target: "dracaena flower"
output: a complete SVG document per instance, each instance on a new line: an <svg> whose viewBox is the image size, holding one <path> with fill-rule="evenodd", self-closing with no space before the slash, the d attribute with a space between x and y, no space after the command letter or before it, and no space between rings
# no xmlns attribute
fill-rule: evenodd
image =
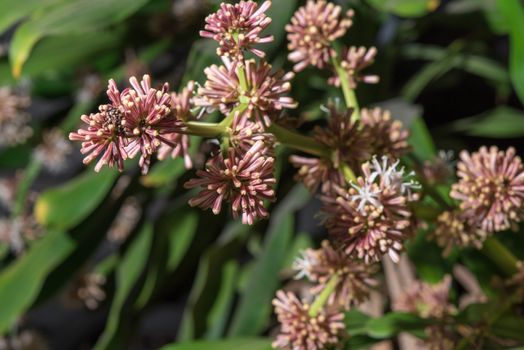
<svg viewBox="0 0 524 350"><path fill-rule="evenodd" d="M377 261L386 253L396 263L399 259L399 252L403 246L403 242L409 235L411 212L406 203L416 197L408 194L419 185L415 183L404 179L405 175L402 169L398 169L398 162L392 163L385 162L381 164L376 160L371 163L365 163L362 167L363 176L358 178L356 182L343 186L332 185L332 192L323 195L325 222L326 227L335 240L344 250L346 254L362 259L367 263Z"/></svg>
<svg viewBox="0 0 524 350"><path fill-rule="evenodd" d="M243 0L236 4L232 4L222 3L218 11L208 16L205 20L206 21L205 30L199 32L202 37L210 38L220 43L216 53L220 56L231 57L235 59L242 59L244 50L250 51L260 57L264 57L265 53L253 46L262 43L267 43L273 41L273 35L264 36L260 36L261 32L271 23L271 18L267 17L265 12L271 5L271 1L266 1L258 7L257 3L253 1L245 1Z"/></svg>
<svg viewBox="0 0 524 350"><path fill-rule="evenodd" d="M29 97L16 94L10 87L0 87L0 146L10 146L21 143L28 139L33 133L31 128L28 124L29 120L29 116L26 111L26 109L30 103Z"/></svg>
<svg viewBox="0 0 524 350"><path fill-rule="evenodd" d="M219 108L222 113L227 114L241 103L247 106L244 114L254 119L263 126L270 124L272 115L280 113L285 108L296 108L297 104L291 97L286 96L291 88L290 82L294 75L292 72L285 73L281 70L273 72L270 64L263 60L257 63L253 60L248 60L245 67L241 67L241 63L235 63L223 58L224 66L213 65L205 69L207 80L204 86L198 90L199 98L194 100L197 106Z"/></svg>
<svg viewBox="0 0 524 350"><path fill-rule="evenodd" d="M364 108L361 112L361 119L362 127L366 130L369 135L370 146L372 149L374 154L385 155L395 158L399 158L406 154L410 149L408 142L409 132L403 129L403 125L400 121L392 119L391 114L389 111L378 108L368 109Z"/></svg>
<svg viewBox="0 0 524 350"><path fill-rule="evenodd" d="M452 282L451 278L448 274L442 281L437 284L432 285L424 282L418 281L409 286L409 288L395 300L393 308L398 311L413 313L423 318L434 318L441 319L455 312L455 307L448 302L450 288Z"/></svg>
<svg viewBox="0 0 524 350"><path fill-rule="evenodd" d="M441 184L448 182L452 178L454 171L453 151L446 151L440 150L435 157L431 160L426 160L423 164L421 172L424 177L425 181L430 185Z"/></svg>
<svg viewBox="0 0 524 350"><path fill-rule="evenodd" d="M451 197L459 201L461 210L483 230L489 232L494 232L508 229L514 226L524 218L524 170L521 159L517 156L514 148L510 148L506 151L499 150L496 146L489 148L481 147L478 152L470 153L466 151L461 152L457 168L458 182L452 186Z"/></svg>
<svg viewBox="0 0 524 350"><path fill-rule="evenodd" d="M353 109L347 109L342 112L337 111L336 107L332 105L328 107L329 115L327 127L315 127L314 132L315 139L333 150L333 166L338 169L342 161L353 167L358 167L362 162L371 158L372 150L370 146L372 141L367 131L359 127L359 123L352 120L351 116Z"/></svg>
<svg viewBox="0 0 524 350"><path fill-rule="evenodd" d="M298 271L296 278L306 277L315 284L311 291L313 295L320 294L333 276L338 276L337 284L333 292L328 299L329 304L347 309L366 300L369 296L370 291L378 284L373 278L373 274L377 272L377 266L363 264L353 259L345 253L333 248L329 242L326 240L322 242L322 246L319 250L308 249L303 252L301 257L295 261L293 268Z"/></svg>
<svg viewBox="0 0 524 350"><path fill-rule="evenodd" d="M121 95L121 100L124 107L125 115L125 127L130 135L130 140L126 147L126 151L130 158L134 158L140 152L140 158L139 163L143 174L148 172L151 156L158 150L163 142L174 147L174 143L164 136L180 132L183 128L182 123L171 110L171 96L168 92L170 86L165 82L160 89L156 89L151 86L151 78L145 74L140 82L135 77L131 77L129 81L132 87L124 90Z"/></svg>
<svg viewBox="0 0 524 350"><path fill-rule="evenodd" d="M339 339L344 333L345 326L343 321L344 315L333 308L324 308L315 316L311 316L309 312L311 305L304 301L299 300L294 293L279 290L273 303L278 320L280 324L280 331L272 345L275 348L286 350L321 350L337 344Z"/></svg>
<svg viewBox="0 0 524 350"><path fill-rule="evenodd" d="M459 210L453 211L446 211L439 215L436 221L436 226L428 237L436 242L440 246L444 248L444 254L448 255L454 247L460 248L473 247L477 249L481 248L484 241L487 237L488 233L475 225L473 220L465 213Z"/></svg>
<svg viewBox="0 0 524 350"><path fill-rule="evenodd" d="M336 184L340 185L345 182L344 177L341 171L333 167L330 161L321 158L307 157L294 155L289 158L290 163L296 168L298 169L297 173L295 177L297 181L301 181L310 192L315 193L320 185L322 193L328 191L332 184Z"/></svg>
<svg viewBox="0 0 524 350"><path fill-rule="evenodd" d="M122 103L121 94L118 89L114 80L110 80L108 85L107 94L111 104L99 105L99 112L81 116L81 120L87 125L87 129L80 129L69 134L69 139L73 141L82 141L81 154L87 154L83 161L87 165L100 156L95 168L96 172L100 171L101 167L105 165L112 167L116 165L121 172L123 170L124 160L127 159L126 145L125 114L125 108Z"/></svg>
<svg viewBox="0 0 524 350"><path fill-rule="evenodd" d="M340 65L342 69L346 72L348 78L349 84L352 89L356 88L358 83L361 82L371 84L379 83L379 77L376 75L366 75L362 74L362 71L373 63L377 52L375 47L368 48L352 46L343 50ZM337 73L328 80L329 84L339 87L340 85L340 79Z"/></svg>
<svg viewBox="0 0 524 350"><path fill-rule="evenodd" d="M295 63L294 70L298 72L311 65L321 68L325 67L329 62L332 57L336 56L336 52L332 46L332 42L345 34L347 30L352 24L353 11L349 11L341 18L341 14L342 10L340 6L329 3L324 0L308 0L305 6L299 8L292 17L291 22L285 28L287 32L288 48L291 52L288 56L289 60Z"/></svg>
<svg viewBox="0 0 524 350"><path fill-rule="evenodd" d="M157 158L162 160L166 159L169 155L174 159L180 156L183 157L186 169L190 169L192 166L192 161L189 152L190 142L189 135L176 132L175 133L167 134L163 137L170 141L170 144L162 143L158 151ZM195 85L194 81L189 81L187 85L183 89L181 93L171 93L171 110L175 113L177 120L180 120L184 122L192 119L191 109L194 107L193 101Z"/></svg>
<svg viewBox="0 0 524 350"><path fill-rule="evenodd" d="M227 155L218 154L206 163L206 169L197 171L198 178L193 179L185 183L185 188L202 188L198 195L189 201L190 206L198 206L204 209L212 209L213 213L218 214L221 210L222 202L228 202L231 206L233 217L241 216L244 224L253 224L256 218L266 218L270 215L264 205L265 200L274 200L275 193L273 187L276 181L273 174L274 158L266 155L268 151L262 141L258 141L246 152L240 152L233 148L228 149Z"/></svg>
<svg viewBox="0 0 524 350"><path fill-rule="evenodd" d="M67 158L73 149L71 143L67 140L65 138L60 130L56 129L53 129L44 133L42 143L35 149L35 156L48 171L55 173L59 173L67 166Z"/></svg>
<svg viewBox="0 0 524 350"><path fill-rule="evenodd" d="M229 141L232 147L233 147L240 153L246 153L255 143L259 141L263 142L268 151L268 154L272 155L275 142L275 138L273 134L265 132L263 127L259 123L253 122L245 115L234 119L230 128L227 129Z"/></svg>

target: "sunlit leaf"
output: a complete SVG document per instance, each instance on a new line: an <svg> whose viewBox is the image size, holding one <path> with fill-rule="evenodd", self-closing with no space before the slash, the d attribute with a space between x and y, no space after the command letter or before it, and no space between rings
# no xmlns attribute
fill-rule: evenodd
<svg viewBox="0 0 524 350"><path fill-rule="evenodd" d="M74 226L79 223L87 217L105 197L112 186L119 173L113 169L103 169L100 173L96 173L90 170L88 170L82 175L59 187L48 190L41 194L35 205L34 213L37 220L43 226L63 229L67 229Z"/></svg>

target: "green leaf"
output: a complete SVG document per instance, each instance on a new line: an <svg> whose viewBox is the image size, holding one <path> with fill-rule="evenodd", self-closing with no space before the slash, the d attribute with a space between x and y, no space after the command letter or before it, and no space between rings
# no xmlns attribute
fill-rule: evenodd
<svg viewBox="0 0 524 350"><path fill-rule="evenodd" d="M369 0L372 6L384 12L388 12L403 17L420 17L425 15L431 11L435 10L441 1L438 0Z"/></svg>
<svg viewBox="0 0 524 350"><path fill-rule="evenodd" d="M98 32L92 32L66 35L54 36L45 38L36 44L29 58L23 67L23 72L31 76L36 76L42 73L54 70L60 70L73 68L77 66L81 63L88 62L90 58L102 51L110 48L114 49L118 47L123 33L120 31L100 31Z"/></svg>
<svg viewBox="0 0 524 350"><path fill-rule="evenodd" d="M104 169L99 173L95 173L88 169L84 174L74 179L68 183L60 187L48 190L39 197L35 205L34 213L35 217L40 224L47 227L52 227L65 230L76 225L86 218L101 202L105 197L111 188L118 173L113 169Z"/></svg>
<svg viewBox="0 0 524 350"><path fill-rule="evenodd" d="M38 10L42 11L44 9L48 7L53 4L66 1L67 0L2 0L0 3L0 35L7 29L18 21Z"/></svg>
<svg viewBox="0 0 524 350"><path fill-rule="evenodd" d="M499 10L501 12L509 26L510 46L510 74L513 85L522 103L524 103L524 6L520 0L499 0L496 2Z"/></svg>
<svg viewBox="0 0 524 350"><path fill-rule="evenodd" d="M194 238L198 223L198 215L192 210L184 210L177 207L162 216L155 228L154 255L148 266L148 272L144 284L135 304L136 311L143 309L150 300L164 277L166 278L176 270Z"/></svg>
<svg viewBox="0 0 524 350"><path fill-rule="evenodd" d="M192 80L203 83L206 79L204 72L205 68L213 64L221 64L216 54L216 45L214 41L207 39L199 39L194 42L189 53L187 61L192 63L187 68L181 82L181 87L185 86L188 81Z"/></svg>
<svg viewBox="0 0 524 350"><path fill-rule="evenodd" d="M524 113L520 110L515 109L507 106L501 106L489 111L473 117L460 119L450 125L452 130L462 132L472 136L499 138L516 138L524 136Z"/></svg>
<svg viewBox="0 0 524 350"><path fill-rule="evenodd" d="M141 178L141 182L144 186L149 187L158 187L172 183L180 176L186 171L183 159L179 158L175 159L169 158L158 163L153 167L149 173Z"/></svg>
<svg viewBox="0 0 524 350"><path fill-rule="evenodd" d="M125 306L128 299L133 288L137 283L141 274L145 268L149 257L149 253L153 236L153 227L151 223L146 223L133 241L116 269L116 289L109 314L106 327L95 347L96 350L121 348L124 344L121 343L125 332L125 325L129 323L129 319L125 320L126 314L126 310Z"/></svg>
<svg viewBox="0 0 524 350"><path fill-rule="evenodd" d="M369 315L365 314L358 310L352 310L345 313L345 321L346 329L348 333L351 337L358 335L363 335L367 334L367 324L371 318Z"/></svg>
<svg viewBox="0 0 524 350"><path fill-rule="evenodd" d="M236 256L242 247L249 229L244 225L232 223L231 230L227 229L223 231L218 242L210 247L204 254L200 260L196 276L183 317L182 324L178 336L178 340L188 340L203 336L210 327L215 327L222 328L222 325L211 325L209 316L213 309L217 304L218 295L208 291L216 291L223 288L230 289L230 286L225 286L229 281L222 278L225 273L225 268ZM212 331L217 332L219 328Z"/></svg>
<svg viewBox="0 0 524 350"><path fill-rule="evenodd" d="M238 277L238 263L231 261L224 265L222 272L221 281L222 281L220 289L218 291L216 299L208 317L208 323L209 327L205 335L206 339L219 339L222 335L227 325L229 313L231 309L235 292L235 289Z"/></svg>
<svg viewBox="0 0 524 350"><path fill-rule="evenodd" d="M370 337L383 339L392 337L402 332L407 332L422 331L430 322L412 314L406 313L392 312L378 318L373 318L368 321L366 325L367 332Z"/></svg>
<svg viewBox="0 0 524 350"><path fill-rule="evenodd" d="M413 153L421 160L432 160L436 153L436 148L430 133L423 118L422 117L418 117L411 123L409 142L413 149Z"/></svg>
<svg viewBox="0 0 524 350"><path fill-rule="evenodd" d="M22 67L27 60L31 51L36 43L44 37L52 35L68 34L75 34L102 29L107 26L121 21L135 12L149 0L72 0L49 7L45 10L34 14L18 28L13 37L10 48L9 57L14 76L19 77L22 71Z"/></svg>
<svg viewBox="0 0 524 350"><path fill-rule="evenodd" d="M271 301L278 286L278 275L286 260L286 256L292 241L294 221L293 212L300 207L310 198L309 194L302 185L297 185L283 201L274 210L262 252L256 261L246 286L242 293L238 308L234 316L229 334L231 336L240 336L255 335L263 329L271 312Z"/></svg>
<svg viewBox="0 0 524 350"><path fill-rule="evenodd" d="M12 214L16 216L20 215L26 203L26 199L27 193L42 169L42 165L40 161L33 157L28 165L24 171L23 175L19 183L18 182L16 197Z"/></svg>
<svg viewBox="0 0 524 350"><path fill-rule="evenodd" d="M164 346L161 350L272 350L271 341L267 339L257 338L234 338L232 339L228 339L216 341L199 341L168 345Z"/></svg>
<svg viewBox="0 0 524 350"><path fill-rule="evenodd" d="M28 252L17 260L3 271L0 276L0 300L6 301L2 303L0 315L0 334L4 334L32 304L39 292L47 276L75 247L75 241L67 234L61 231L48 231L43 238L33 244Z"/></svg>

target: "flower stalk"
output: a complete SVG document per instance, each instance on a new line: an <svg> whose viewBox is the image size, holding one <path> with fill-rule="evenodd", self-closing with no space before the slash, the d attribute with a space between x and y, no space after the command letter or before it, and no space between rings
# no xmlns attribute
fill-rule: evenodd
<svg viewBox="0 0 524 350"><path fill-rule="evenodd" d="M339 278L337 274L334 274L330 279L326 286L320 295L316 299L311 306L308 314L312 317L316 317L321 309L323 308L330 296L334 291L339 281Z"/></svg>
<svg viewBox="0 0 524 350"><path fill-rule="evenodd" d="M360 110L357 98L354 90L350 86L348 75L346 71L342 68L340 62L335 56L332 60L334 68L335 68L336 72L339 77L342 90L345 102L347 108L353 108L354 110L352 116L354 120L360 120Z"/></svg>

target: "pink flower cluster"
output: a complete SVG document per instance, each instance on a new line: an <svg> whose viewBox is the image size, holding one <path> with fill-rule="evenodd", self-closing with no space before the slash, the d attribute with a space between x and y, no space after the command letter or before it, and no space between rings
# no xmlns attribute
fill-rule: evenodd
<svg viewBox="0 0 524 350"><path fill-rule="evenodd" d="M174 134L180 133L183 129L182 123L171 110L172 96L168 93L169 87L166 82L160 89L156 89L151 86L151 80L148 75L144 75L141 83L134 77L130 78L131 88L127 88L120 92L114 80L109 81L107 93L110 103L99 107L99 112L80 117L88 127L69 134L70 140L82 142L81 152L88 155L83 159L86 165L98 157L100 157L95 167L97 172L105 165L112 167L116 165L121 172L123 170L124 160L134 157L140 153L139 163L143 174L148 172L151 156L157 152L163 143L175 147L177 146L171 140Z"/></svg>

